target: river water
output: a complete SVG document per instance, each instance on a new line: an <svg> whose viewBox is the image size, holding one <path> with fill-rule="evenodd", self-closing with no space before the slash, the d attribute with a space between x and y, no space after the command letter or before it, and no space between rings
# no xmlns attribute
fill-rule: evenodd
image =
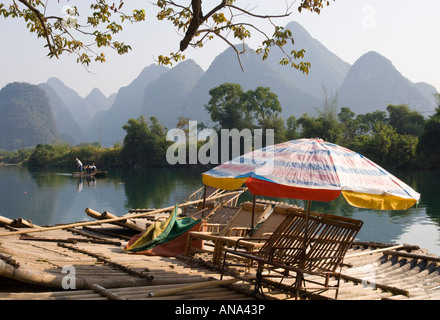
<svg viewBox="0 0 440 320"><path fill-rule="evenodd" d="M38 170L15 166L0 166L0 215L11 219L20 218L27 219L38 225L49 225L92 220L83 211L88 207L100 212L107 211L117 215L126 214L130 208L158 208L167 207L185 201L190 194L202 186L201 177L201 170L178 169L112 170L106 178L86 179L79 179L72 177L71 173L59 169L51 170ZM440 172L391 172L421 194L421 202L416 206L406 211L380 211L360 209L352 207L341 197L329 203L313 202L312 207L313 212L330 213L362 220L364 224L357 240L416 245L428 249L430 253L440 254ZM283 201L297 204L304 207L305 203L301 201L281 199ZM242 196L241 201L253 199L249 193Z"/></svg>

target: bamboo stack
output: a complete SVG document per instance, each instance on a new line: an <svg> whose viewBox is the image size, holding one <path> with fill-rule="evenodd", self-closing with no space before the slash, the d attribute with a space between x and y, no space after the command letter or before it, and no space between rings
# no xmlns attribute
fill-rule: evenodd
<svg viewBox="0 0 440 320"><path fill-rule="evenodd" d="M0 216L0 226L5 225L9 225L14 221L6 217L2 216Z"/></svg>
<svg viewBox="0 0 440 320"><path fill-rule="evenodd" d="M107 212L100 213L92 209L86 207L85 211L87 215L97 220L101 220L116 219L119 218L111 213ZM124 219L113 222L113 224L114 224L141 232L145 230L145 225L141 226L137 224L132 220L127 219Z"/></svg>

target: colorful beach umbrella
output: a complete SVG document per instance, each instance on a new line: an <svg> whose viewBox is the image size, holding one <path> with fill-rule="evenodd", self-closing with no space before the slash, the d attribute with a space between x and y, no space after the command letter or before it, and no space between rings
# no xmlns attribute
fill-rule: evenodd
<svg viewBox="0 0 440 320"><path fill-rule="evenodd" d="M309 201L332 201L342 194L345 199L352 205L357 207L382 210L401 210L408 209L419 201L420 194L381 167L360 154L343 147L318 139L299 139L278 144L248 153L216 167L202 174L204 184L212 187L229 190L234 190L239 188L245 183L250 192L254 195L305 200Z"/></svg>

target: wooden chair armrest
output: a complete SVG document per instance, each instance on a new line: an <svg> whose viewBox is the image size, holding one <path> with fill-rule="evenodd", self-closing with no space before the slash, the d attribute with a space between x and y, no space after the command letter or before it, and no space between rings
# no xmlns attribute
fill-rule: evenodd
<svg viewBox="0 0 440 320"><path fill-rule="evenodd" d="M234 249L235 251L238 248L239 244L239 242L243 242L244 241L248 242L255 241L266 241L269 239L265 238L239 238L241 239L237 239Z"/></svg>
<svg viewBox="0 0 440 320"><path fill-rule="evenodd" d="M219 224L209 223L205 223L204 226L226 226L226 224Z"/></svg>
<svg viewBox="0 0 440 320"><path fill-rule="evenodd" d="M222 227L226 226L226 224L216 224L202 223L199 229L199 231L203 232L214 233L219 232Z"/></svg>
<svg viewBox="0 0 440 320"><path fill-rule="evenodd" d="M227 231L226 236L228 237L232 236L233 232L237 233L233 236L237 236L241 237L247 234L245 233L247 232L251 229L250 228L244 227L234 227L232 228L231 228Z"/></svg>

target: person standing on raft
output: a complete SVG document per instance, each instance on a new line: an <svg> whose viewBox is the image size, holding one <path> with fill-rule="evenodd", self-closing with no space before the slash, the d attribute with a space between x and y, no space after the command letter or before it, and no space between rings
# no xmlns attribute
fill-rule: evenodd
<svg viewBox="0 0 440 320"><path fill-rule="evenodd" d="M76 161L77 167L80 173L84 172L83 171L83 165L81 161L77 158L74 160Z"/></svg>

